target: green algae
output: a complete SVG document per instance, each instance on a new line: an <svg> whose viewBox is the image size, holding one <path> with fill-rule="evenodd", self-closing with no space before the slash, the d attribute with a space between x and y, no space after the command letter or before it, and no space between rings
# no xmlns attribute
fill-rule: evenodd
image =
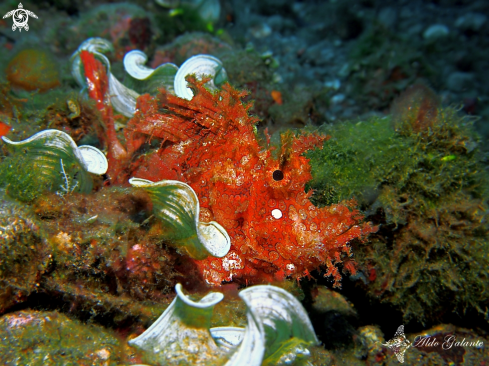
<svg viewBox="0 0 489 366"><path fill-rule="evenodd" d="M202 19L198 9L193 9L190 7L184 5L177 10L179 11L169 11L162 9L154 14L156 26L157 25L165 40L170 41L187 32L208 32L214 29L207 26L212 23L207 22Z"/></svg>
<svg viewBox="0 0 489 366"><path fill-rule="evenodd" d="M308 186L316 191L313 197L313 202L318 205L325 206L355 197L360 200L367 200L371 190L377 189L378 183L376 179L379 173L373 170L383 171L389 162L393 160L392 156L401 155L402 148L395 140L395 133L387 119L374 118L369 121L334 125L329 127L322 127L322 132L332 136L324 145L322 150L317 149L309 151L306 155L311 161L313 179L309 182ZM401 167L405 166L404 162L399 162ZM369 144L369 149L365 148Z"/></svg>
<svg viewBox="0 0 489 366"><path fill-rule="evenodd" d="M23 141L14 142L3 136L3 141L7 144L7 148L12 155L6 158L0 168L1 184L10 196L25 201L31 201L45 191L52 191L62 196L76 192L88 193L92 190L93 184L92 179L87 170L87 166L77 146L68 134L58 130L44 130ZM19 170L19 166L24 169Z"/></svg>
<svg viewBox="0 0 489 366"><path fill-rule="evenodd" d="M14 140L23 140L44 129L55 128L67 133L77 142L86 136L94 135L100 123L100 113L96 108L94 102L80 98L79 93L74 91L64 81L62 86L42 93L17 90L13 92L9 83L0 83L0 109L3 113L2 121L13 127L6 136ZM69 117L73 112L68 105L68 101L73 102L80 112L78 117Z"/></svg>
<svg viewBox="0 0 489 366"><path fill-rule="evenodd" d="M50 191L55 187L57 183L49 179L37 176L36 172L31 169L31 164L28 160L21 156L9 156L3 158L0 164L0 187L6 189L9 195L21 201L27 202L31 202L42 195L46 191Z"/></svg>
<svg viewBox="0 0 489 366"><path fill-rule="evenodd" d="M266 355L263 361L262 366L287 365L291 364L290 360L294 360L292 365L299 366L307 366L309 364L309 360L310 352L307 347L310 347L310 343L296 337L292 337L287 340L283 341L277 349L274 349L272 353ZM298 352L299 350L308 350L304 355Z"/></svg>
<svg viewBox="0 0 489 366"><path fill-rule="evenodd" d="M361 269L369 278L366 290L372 297L391 304L402 311L406 321L415 320L425 323L443 317L446 313L472 311L484 313L489 303L489 276L486 269L489 265L488 196L489 179L477 146L477 137L472 130L471 121L450 108L432 110L430 114L414 105L415 114L406 109L392 118L374 118L363 122L339 124L322 128L333 137L325 143L323 150L316 150L306 154L311 160L313 178L309 186L315 190L313 200L316 204L325 205L355 197L375 224L381 224L379 232L370 236L369 243L355 245L354 252Z"/></svg>

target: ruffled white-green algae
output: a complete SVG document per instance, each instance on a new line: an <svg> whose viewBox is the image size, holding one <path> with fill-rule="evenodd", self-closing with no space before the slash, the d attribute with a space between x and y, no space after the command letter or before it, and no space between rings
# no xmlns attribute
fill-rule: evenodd
<svg viewBox="0 0 489 366"><path fill-rule="evenodd" d="M153 211L155 216L162 222L169 232L169 237L175 244L178 248L196 259L204 259L210 255L216 257L224 257L228 252L230 248L230 238L225 229L219 223L212 221L207 223L198 221L199 217L200 207L197 195L191 187L183 182L171 180L164 180L157 182L152 182L148 180L136 178L132 178L128 181L132 186L144 189L149 195L153 204Z"/></svg>
<svg viewBox="0 0 489 366"><path fill-rule="evenodd" d="M213 339L210 330L210 323L214 306L223 299L223 294L215 292L211 292L199 301L193 301L183 293L181 285L177 284L175 288L177 295L172 303L154 324L138 337L128 343L143 350L149 362L160 365L189 363L187 364L211 364L213 360L222 358L225 352L219 348Z"/></svg>
<svg viewBox="0 0 489 366"><path fill-rule="evenodd" d="M236 366L286 365L309 355L308 347L319 343L307 314L298 300L288 292L278 287L267 285L254 286L240 292L240 296L247 304L247 328L227 327L210 328L210 324L213 308L224 296L219 293L212 292L198 302L190 300L183 292L179 283L176 287L177 296L169 307L149 329L138 337L129 341L130 345L139 347L144 353L148 363L162 365L213 365Z"/></svg>
<svg viewBox="0 0 489 366"><path fill-rule="evenodd" d="M63 195L74 192L89 193L92 189L92 179L89 173L98 174L104 174L107 170L107 160L101 151L91 146L82 146L78 147L71 137L63 131L48 129L40 132L23 141L15 142L5 136L1 138L12 155L3 163L7 165L2 168L2 173L6 176L7 191L22 193L26 187L22 187L23 183L34 180L40 191L47 190Z"/></svg>
<svg viewBox="0 0 489 366"><path fill-rule="evenodd" d="M211 76L211 80L206 83L206 87L212 91L217 90L219 85L223 84L227 79L227 74L221 61L216 57L208 55L196 55L185 61L178 70L174 82L175 94L181 98L191 100L194 94L191 89L187 85L186 76L195 74L199 80L204 76Z"/></svg>

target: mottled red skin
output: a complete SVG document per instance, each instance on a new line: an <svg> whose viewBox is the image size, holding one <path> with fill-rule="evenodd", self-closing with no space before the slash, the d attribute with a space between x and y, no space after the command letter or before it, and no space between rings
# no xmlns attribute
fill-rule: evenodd
<svg viewBox="0 0 489 366"><path fill-rule="evenodd" d="M128 122L125 132L127 155L119 159L109 159L110 168L108 174L112 183L127 184L127 177L134 177L157 181L167 179L183 181L193 188L200 201L200 221L216 221L226 229L231 239L231 251L223 258L210 258L194 261L207 283L218 285L225 281L236 280L257 283L283 279L288 276L299 278L320 267L326 267L326 275L334 277L335 286L339 286L341 278L337 265L342 262L345 269L351 273L356 272L349 245L350 240L364 237L377 229L363 222L359 211L348 209L355 206L354 201L317 209L309 200L312 192L305 193L305 184L312 178L309 160L302 155L306 150L321 146L328 137L315 134L300 134L286 133L282 135L282 145L278 151L267 143L265 148L259 144L253 128L258 119L247 114L252 104L244 104L241 100L248 93L237 91L226 83L220 92L213 94L204 87L208 79L200 81L191 76L187 78L195 94L191 101L179 98L163 90L156 99L144 94L139 98L136 115ZM162 139L160 147L137 158L137 149L154 138ZM100 92L89 90L90 96L95 99L105 118L111 118L104 103L100 103ZM82 54L87 77L94 84L98 78L93 78L87 65L95 62ZM107 134L108 147L119 144L113 132ZM277 169L283 173L283 180L274 179L273 174ZM272 217L272 210L280 210L281 218ZM113 131L113 122L105 123Z"/></svg>
<svg viewBox="0 0 489 366"><path fill-rule="evenodd" d="M215 284L236 279L254 283L283 279L287 276L299 278L324 265L338 286L341 278L336 264L343 261L346 270L355 272L348 243L355 238L361 238L375 230L371 225L362 223L358 210L350 210L344 203L317 209L308 199L313 192L304 193L305 184L312 178L308 161L302 154L309 149L322 146L327 137L315 134L300 134L286 133L282 135L282 145L278 152L268 145L264 147L259 144L253 128L258 119L247 115L251 104L245 105L240 100L246 93L237 91L226 83L219 93L213 94L204 88L204 83L188 77L195 95L191 101L181 99L163 90L156 100L145 96L139 100L139 111L127 125L126 134L128 152L134 153L145 141L157 137L166 141L160 148L139 158L131 165L131 176L157 181L165 179L184 181L195 190L201 205L200 221L216 221L226 229L231 238L232 250L223 258L209 258L196 262L207 282ZM277 170L283 171L283 179L275 180L272 173ZM272 216L272 210L279 209L282 217L277 219ZM355 206L353 201L345 204Z"/></svg>

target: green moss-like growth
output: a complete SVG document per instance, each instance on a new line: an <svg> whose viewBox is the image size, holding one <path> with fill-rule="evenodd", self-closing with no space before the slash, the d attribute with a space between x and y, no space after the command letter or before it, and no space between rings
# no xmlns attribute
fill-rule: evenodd
<svg viewBox="0 0 489 366"><path fill-rule="evenodd" d="M324 129L332 138L324 144L324 148L309 153L314 177L309 185L316 190L313 198L317 204L328 204L352 197L357 198L374 223L382 224L379 232L370 237L370 242L355 248L355 253L361 269L369 277L367 290L371 296L392 304L402 311L406 320L414 319L424 322L443 317L444 313L474 309L482 313L489 303L489 274L488 193L489 179L480 160L475 137L469 120L461 118L454 109L438 109L434 104L419 100L419 91L408 97L411 103L400 103L404 108L396 108L393 118L374 118L365 122L341 124Z"/></svg>
<svg viewBox="0 0 489 366"><path fill-rule="evenodd" d="M5 188L9 196L25 201L31 201L45 191L53 191L62 196L75 192L89 193L93 187L92 179L85 167L85 163L76 145L69 135L59 130L45 130L27 139L19 142L14 142L4 137L3 141L12 155L6 158L0 169L1 182L0 187ZM24 168L19 171L19 167Z"/></svg>
<svg viewBox="0 0 489 366"><path fill-rule="evenodd" d="M392 156L398 155L402 147L395 140L395 134L388 120L375 118L365 122L341 124L326 128L322 127L323 131L332 137L325 144L322 150L317 149L309 152L306 156L311 159L313 179L308 185L316 190L312 201L317 205L324 206L339 202L354 197L361 200L367 200L367 195L377 187L376 176L371 172L375 169L382 169L392 160Z"/></svg>
<svg viewBox="0 0 489 366"><path fill-rule="evenodd" d="M22 155L6 156L0 163L0 188L4 188L9 196L24 202L31 202L42 195L43 192L55 190L61 182L61 175L58 183L44 176L37 174L35 170L32 169L32 164Z"/></svg>

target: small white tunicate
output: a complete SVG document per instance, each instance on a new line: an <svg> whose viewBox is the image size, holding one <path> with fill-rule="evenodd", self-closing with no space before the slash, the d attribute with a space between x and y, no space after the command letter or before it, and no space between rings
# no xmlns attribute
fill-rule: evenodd
<svg viewBox="0 0 489 366"><path fill-rule="evenodd" d="M273 209L271 213L274 218L276 219L280 219L283 215L282 216L282 211L278 209Z"/></svg>

